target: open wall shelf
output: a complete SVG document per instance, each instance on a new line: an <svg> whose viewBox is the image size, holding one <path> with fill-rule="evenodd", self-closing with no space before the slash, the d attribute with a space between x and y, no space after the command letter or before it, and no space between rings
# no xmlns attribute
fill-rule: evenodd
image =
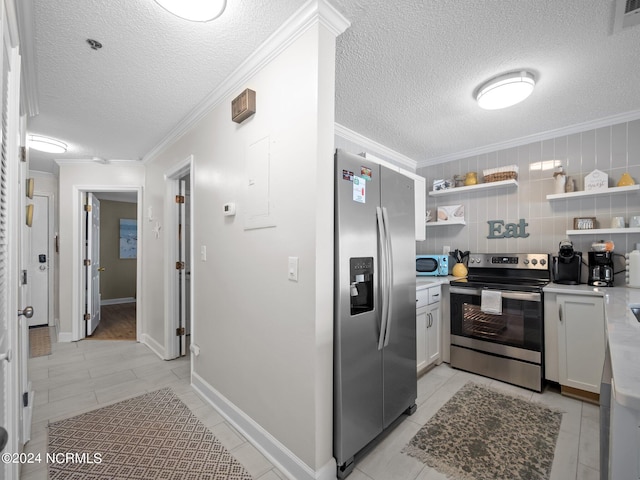
<svg viewBox="0 0 640 480"><path fill-rule="evenodd" d="M611 195L619 195L638 192L640 189L640 185L631 185L633 186L619 187L611 187L607 189L592 191L582 191L547 195L546 198L551 201L555 200L576 198Z"/></svg>
<svg viewBox="0 0 640 480"><path fill-rule="evenodd" d="M429 191L428 196L440 196L453 195L463 193L468 193L474 191L495 189L504 188L515 187L517 188L518 184L517 180L512 179L508 180L494 182L484 183L475 185L451 188L443 190Z"/></svg>

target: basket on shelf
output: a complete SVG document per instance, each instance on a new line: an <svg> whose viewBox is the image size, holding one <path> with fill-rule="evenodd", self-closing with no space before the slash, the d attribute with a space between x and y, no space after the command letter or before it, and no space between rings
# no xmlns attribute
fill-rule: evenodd
<svg viewBox="0 0 640 480"><path fill-rule="evenodd" d="M483 178L485 183L488 183L513 179L517 181L518 175L518 165L509 165L509 166L487 169L483 170Z"/></svg>

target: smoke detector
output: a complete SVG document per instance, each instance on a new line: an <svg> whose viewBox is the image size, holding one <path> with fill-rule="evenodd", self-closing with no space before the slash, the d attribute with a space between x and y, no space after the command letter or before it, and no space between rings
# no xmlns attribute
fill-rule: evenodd
<svg viewBox="0 0 640 480"><path fill-rule="evenodd" d="M615 4L614 27L614 33L617 33L624 29L640 24L640 0L616 0Z"/></svg>

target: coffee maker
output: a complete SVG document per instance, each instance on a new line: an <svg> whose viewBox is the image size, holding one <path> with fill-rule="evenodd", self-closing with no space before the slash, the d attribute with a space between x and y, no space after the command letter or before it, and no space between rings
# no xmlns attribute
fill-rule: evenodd
<svg viewBox="0 0 640 480"><path fill-rule="evenodd" d="M572 242L568 240L562 240L559 245L559 251L558 256L553 256L553 282L558 284L575 285L580 284L582 257L582 252L574 251Z"/></svg>
<svg viewBox="0 0 640 480"><path fill-rule="evenodd" d="M589 251L588 254L589 273L588 284L594 286L604 286L609 287L613 286L614 280L613 257L613 251Z"/></svg>

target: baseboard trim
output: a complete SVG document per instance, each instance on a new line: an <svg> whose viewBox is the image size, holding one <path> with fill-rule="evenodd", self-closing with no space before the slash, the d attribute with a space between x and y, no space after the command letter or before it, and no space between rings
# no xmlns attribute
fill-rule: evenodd
<svg viewBox="0 0 640 480"><path fill-rule="evenodd" d="M72 332L58 332L57 339L58 343L69 343L74 341Z"/></svg>
<svg viewBox="0 0 640 480"><path fill-rule="evenodd" d="M128 304L126 303L136 303L136 298L132 297L123 297L125 298L120 298L101 300L100 304L103 305Z"/></svg>
<svg viewBox="0 0 640 480"><path fill-rule="evenodd" d="M148 347L151 350L159 357L163 360L166 360L166 353L164 347L151 337L147 334L142 334L140 343L142 343Z"/></svg>
<svg viewBox="0 0 640 480"><path fill-rule="evenodd" d="M599 393L591 392L583 390L573 387L564 385L560 385L561 390L561 394L567 396L598 405L599 405L600 397Z"/></svg>
<svg viewBox="0 0 640 480"><path fill-rule="evenodd" d="M256 448L275 466L291 480L336 480L336 464L333 458L316 472L311 468L261 426L248 416L196 373L192 372L192 387L205 399Z"/></svg>

